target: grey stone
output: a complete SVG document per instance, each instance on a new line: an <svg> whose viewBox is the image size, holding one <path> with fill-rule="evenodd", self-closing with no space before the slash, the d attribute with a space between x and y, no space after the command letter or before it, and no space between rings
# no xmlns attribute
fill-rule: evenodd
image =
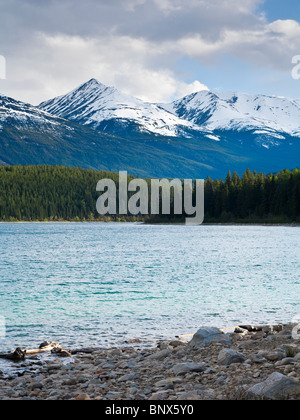
<svg viewBox="0 0 300 420"><path fill-rule="evenodd" d="M77 384L77 380L74 378L69 378L71 379L67 379L63 384L68 386L72 386Z"/></svg>
<svg viewBox="0 0 300 420"><path fill-rule="evenodd" d="M273 325L275 326L267 325L269 326L264 326L262 329L262 331L266 333L270 333L273 334L277 332L277 333L283 331L284 327L283 325Z"/></svg>
<svg viewBox="0 0 300 420"><path fill-rule="evenodd" d="M274 351L276 352L262 352L262 354L261 355L266 359L273 362L281 360L285 357L285 354L282 352Z"/></svg>
<svg viewBox="0 0 300 420"><path fill-rule="evenodd" d="M136 363L132 361L128 361L127 364L128 367L131 368L135 368L136 367Z"/></svg>
<svg viewBox="0 0 300 420"><path fill-rule="evenodd" d="M171 382L165 379L164 379L162 380L161 380L155 383L155 387L159 388L164 387L166 387L170 385L171 383Z"/></svg>
<svg viewBox="0 0 300 420"><path fill-rule="evenodd" d="M54 390L50 392L50 396L53 397L57 396L58 394L59 393L55 390Z"/></svg>
<svg viewBox="0 0 300 420"><path fill-rule="evenodd" d="M100 385L101 384L101 380L97 378L96 378L90 381L91 386L92 385Z"/></svg>
<svg viewBox="0 0 300 420"><path fill-rule="evenodd" d="M277 351L284 353L285 353L286 357L292 357L297 354L297 345L295 344L283 344L276 348L276 352ZM293 356L290 355L293 354Z"/></svg>
<svg viewBox="0 0 300 420"><path fill-rule="evenodd" d="M263 382L257 384L250 388L247 393L250 396L273 399L273 400L277 399L286 398L290 396L300 396L300 384L299 382L280 373L276 372L271 375Z"/></svg>
<svg viewBox="0 0 300 420"><path fill-rule="evenodd" d="M160 351L153 354L148 357L148 360L161 360L167 357L171 354L169 350L165 349L165 350Z"/></svg>
<svg viewBox="0 0 300 420"><path fill-rule="evenodd" d="M169 392L167 391L161 391L157 392L151 395L151 397L147 400L155 400L153 401L160 400L166 400L168 396Z"/></svg>
<svg viewBox="0 0 300 420"><path fill-rule="evenodd" d="M47 370L50 371L55 370L59 370L63 367L62 366L61 364L50 364L49 366L48 364Z"/></svg>
<svg viewBox="0 0 300 420"><path fill-rule="evenodd" d="M183 400L200 400L200 395L195 391L186 391L188 392L183 392L185 393L180 394L180 399Z"/></svg>
<svg viewBox="0 0 300 420"><path fill-rule="evenodd" d="M118 382L122 382L133 381L135 379L135 375L133 374L126 374L122 376L118 379Z"/></svg>
<svg viewBox="0 0 300 420"><path fill-rule="evenodd" d="M251 354L250 353L249 358L251 361L252 362L256 364L262 364L266 362L266 360L262 355L258 354Z"/></svg>
<svg viewBox="0 0 300 420"><path fill-rule="evenodd" d="M294 358L295 363L296 362L300 361L300 353L298 353L298 355L297 353L295 357Z"/></svg>
<svg viewBox="0 0 300 420"><path fill-rule="evenodd" d="M215 382L215 383L218 387L218 385L223 385L226 381L227 377L223 376L220 376Z"/></svg>
<svg viewBox="0 0 300 420"><path fill-rule="evenodd" d="M30 387L31 390L40 389L44 388L43 387L43 384L39 382L35 382L31 384Z"/></svg>
<svg viewBox="0 0 300 420"><path fill-rule="evenodd" d="M243 354L234 350L230 349L222 349L218 357L218 363L222 365L229 365L237 363L244 363L247 359Z"/></svg>
<svg viewBox="0 0 300 420"><path fill-rule="evenodd" d="M179 375L184 375L185 373L194 372L203 372L206 370L206 366L204 364L200 363L200 364L189 362L185 363L181 363L176 365L172 368L173 373L178 376Z"/></svg>
<svg viewBox="0 0 300 420"><path fill-rule="evenodd" d="M282 360L275 363L276 366L285 366L289 365L294 364L295 360L294 358L286 358L282 359Z"/></svg>
<svg viewBox="0 0 300 420"><path fill-rule="evenodd" d="M212 343L232 344L232 340L231 337L223 333L220 329L212 327L201 327L197 332L193 337L193 338L189 344L191 347L196 348L201 348Z"/></svg>

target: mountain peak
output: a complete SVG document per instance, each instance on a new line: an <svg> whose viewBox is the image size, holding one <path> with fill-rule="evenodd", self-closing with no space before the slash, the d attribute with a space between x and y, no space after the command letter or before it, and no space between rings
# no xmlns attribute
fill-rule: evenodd
<svg viewBox="0 0 300 420"><path fill-rule="evenodd" d="M86 82L81 85L76 89L79 89L83 87L92 87L90 86L95 87L106 87L105 85L100 82L96 79L95 78L91 78L90 80Z"/></svg>
<svg viewBox="0 0 300 420"><path fill-rule="evenodd" d="M300 101L261 95L252 95L236 92L223 93L204 90L189 95L170 104L152 104L122 93L115 88L106 86L94 78L92 78L68 94L43 103L39 108L52 114L90 127L102 131L110 130L115 133L124 132L128 133L132 130L140 132L146 131L167 136L190 135L190 130L198 132L211 132L215 130L236 131L255 131L257 134L282 139L282 133L299 136Z"/></svg>
<svg viewBox="0 0 300 420"><path fill-rule="evenodd" d="M278 138L277 132L298 136L300 127L299 123L300 109L300 101L296 99L281 98L273 96L259 95L254 95L237 92L229 92L225 93L209 91L202 91L187 96L168 105L168 109L179 117L210 130L232 130L236 131L247 130L255 130L259 134L264 134L276 137Z"/></svg>
<svg viewBox="0 0 300 420"><path fill-rule="evenodd" d="M97 79L93 78L92 78L87 82L85 83L90 84L100 84L100 83Z"/></svg>
<svg viewBox="0 0 300 420"><path fill-rule="evenodd" d="M90 127L97 130L104 131L111 123L116 126L117 134L119 130L121 124L121 130L128 130L128 126L134 127L132 131L144 131L169 136L177 136L179 126L191 127L192 124L181 119L155 104L148 103L127 94L122 93L115 88L106 86L93 78L65 95L40 104L39 108L52 114Z"/></svg>
<svg viewBox="0 0 300 420"><path fill-rule="evenodd" d="M69 94L63 96L73 95L78 93L79 92L86 94L86 92L91 92L89 91L97 92L101 92L106 89L111 89L109 88L94 78L93 78L88 81L82 84L70 92Z"/></svg>

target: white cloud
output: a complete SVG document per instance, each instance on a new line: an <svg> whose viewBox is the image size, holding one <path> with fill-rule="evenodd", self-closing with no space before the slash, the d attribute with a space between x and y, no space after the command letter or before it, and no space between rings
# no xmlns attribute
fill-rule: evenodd
<svg viewBox="0 0 300 420"><path fill-rule="evenodd" d="M167 0L154 0L155 5L161 10L165 12L169 12L178 11L182 10L183 4L183 2L181 1Z"/></svg>
<svg viewBox="0 0 300 420"><path fill-rule="evenodd" d="M111 2L104 0L88 0L84 2L77 0L50 0L46 3L27 0L8 2L0 1L1 6L0 27L0 36L6 40L6 49L0 52L7 60L7 80L1 89L3 93L36 104L43 100L65 93L92 77L99 79L102 83L115 86L120 90L145 100L162 102L207 88L204 80L196 80L192 83L182 81L182 75L176 64L183 56L202 65L216 66L220 57L233 58L272 70L290 72L291 57L300 53L300 24L294 20L280 20L268 23L264 16L256 14L256 8L263 0L133 0L115 0ZM188 79L197 79L197 75L187 74Z"/></svg>
<svg viewBox="0 0 300 420"><path fill-rule="evenodd" d="M164 58L170 49L169 43L158 46L154 43L141 39L136 39L128 37L117 37L111 36L101 40L97 39L83 39L79 37L56 36L52 37L42 35L45 46L49 48L53 68L59 68L59 71L66 75L65 80L72 71L72 79L77 78L77 84L94 76L104 84L116 86L120 90L143 100L153 102L166 102L172 98L178 98L200 90L208 90L207 86L197 81L190 84L180 81L171 70L163 67L158 68L151 65L153 59L156 63L158 57ZM69 86L70 89L74 87L74 81L73 86ZM54 69L50 69L51 74Z"/></svg>
<svg viewBox="0 0 300 420"><path fill-rule="evenodd" d="M189 84L183 83L178 84L176 95L179 98L189 95L193 93L205 90L209 90L209 88L205 85L196 80L196 81L193 82Z"/></svg>
<svg viewBox="0 0 300 420"><path fill-rule="evenodd" d="M228 54L235 57L258 66L264 66L278 70L289 71L291 57L298 51L300 51L300 24L292 20L280 20L267 24L262 24L260 28L240 30L235 30L225 29L217 40L213 41L208 41L199 34L183 38L178 41L178 46L181 52L204 63L213 63L223 54Z"/></svg>
<svg viewBox="0 0 300 420"><path fill-rule="evenodd" d="M18 83L16 87L17 92L12 95L18 99L28 101L36 105L44 100L66 93L82 83L94 77L104 84L117 87L120 91L150 102L167 102L171 99L180 97L198 90L208 89L198 81L189 84L179 80L171 69L165 67L165 57L169 54L169 43L158 46L154 43L141 39L119 36L110 36L99 39L63 35L49 36L38 32L36 36L35 49L28 53L19 54L11 60L10 80L19 79L23 87ZM22 68L27 69L22 78L19 73ZM158 62L162 62L164 64L159 67Z"/></svg>
<svg viewBox="0 0 300 420"><path fill-rule="evenodd" d="M123 8L128 11L133 12L135 12L137 7L141 6L142 5L147 1L145 0L126 0L128 1L123 1Z"/></svg>

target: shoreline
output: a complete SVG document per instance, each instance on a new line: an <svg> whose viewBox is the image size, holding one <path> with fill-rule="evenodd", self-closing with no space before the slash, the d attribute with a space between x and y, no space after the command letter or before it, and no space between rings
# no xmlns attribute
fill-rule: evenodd
<svg viewBox="0 0 300 420"><path fill-rule="evenodd" d="M300 335L295 333L299 326L289 324L272 326L244 326L235 328L234 332L227 333L212 327L202 327L194 336L182 336L173 340L159 341L156 348L145 348L140 340L131 340L127 343L130 347L116 347L70 351L52 354L44 360L38 356L34 356L19 364L19 374L9 379L0 376L0 400L100 400L111 401L134 400L154 401L203 400L273 399L300 399Z"/></svg>
<svg viewBox="0 0 300 420"><path fill-rule="evenodd" d="M140 221L129 221L125 222L111 221L71 221L63 220L61 221L0 221L0 225L3 224L123 224L138 224L148 226L185 226L185 223L152 223ZM294 222L286 223L263 222L259 223L251 222L240 223L230 222L226 223L222 222L218 223L216 222L208 223L203 223L198 226L254 226L277 227L300 227L300 223L292 223Z"/></svg>

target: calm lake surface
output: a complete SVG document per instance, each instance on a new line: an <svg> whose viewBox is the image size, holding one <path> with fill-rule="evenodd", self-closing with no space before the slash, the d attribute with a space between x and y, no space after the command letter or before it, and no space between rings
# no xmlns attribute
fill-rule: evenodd
<svg viewBox="0 0 300 420"><path fill-rule="evenodd" d="M172 338L176 335L194 333L202 325L229 327L242 323L266 323L289 322L300 316L300 247L299 227L229 226L201 226L195 227L159 225L151 226L136 224L72 224L68 223L48 224L0 224L0 318L6 322L6 336L0 339L0 351L8 351L19 346L25 348L34 347L44 340L58 341L66 348L86 346L104 346L124 344L125 340L135 338L150 340L161 338Z"/></svg>

